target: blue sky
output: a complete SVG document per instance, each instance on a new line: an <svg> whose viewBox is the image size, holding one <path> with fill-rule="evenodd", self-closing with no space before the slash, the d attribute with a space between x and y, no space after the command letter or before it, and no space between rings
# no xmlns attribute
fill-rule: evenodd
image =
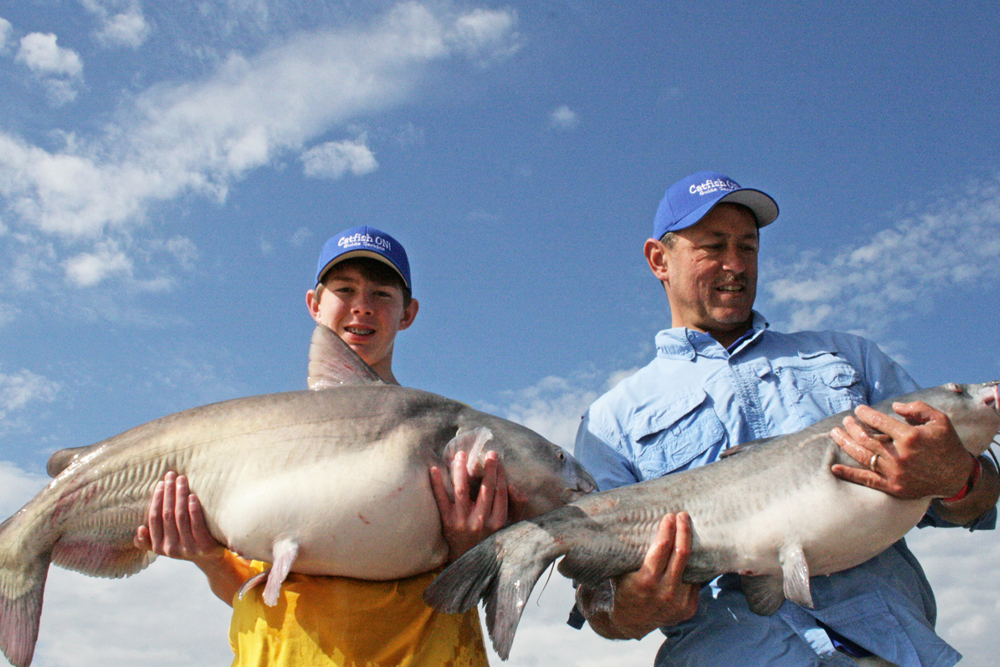
<svg viewBox="0 0 1000 667"><path fill-rule="evenodd" d="M666 185L696 170L715 169L777 198L782 215L763 232L759 308L777 328L847 329L873 337L924 385L1000 379L1000 39L1000 10L994 2L941 3L661 2L425 2L0 0L0 507L10 514L43 484L44 460L57 448L89 444L170 412L228 398L303 388L311 328L304 301L321 244L340 228L369 223L390 232L409 250L420 316L397 343L395 371L400 380L521 421L568 447L585 406L614 381L651 358L653 334L670 323L666 301L640 253ZM205 654L226 662L225 612L184 564L159 563L129 582L92 581L74 574L51 575L36 664L129 664L138 656L152 664L201 664ZM938 590L941 632L978 666L999 651L1000 586L960 574L1000 562L1000 540L992 534L954 537L921 534L912 540ZM633 650L633 664L651 664L657 641L615 644L561 628L565 593L556 577L518 634L510 664L611 664ZM156 640L126 631L138 612L174 628ZM192 622L178 622L175 597L198 610ZM124 629L83 632L90 622Z"/></svg>

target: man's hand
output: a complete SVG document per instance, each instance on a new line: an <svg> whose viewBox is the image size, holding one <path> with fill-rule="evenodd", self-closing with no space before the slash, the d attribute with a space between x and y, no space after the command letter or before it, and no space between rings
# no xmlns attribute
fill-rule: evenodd
<svg viewBox="0 0 1000 667"><path fill-rule="evenodd" d="M691 530L690 517L685 513L666 515L660 523L657 534L650 546L639 570L618 577L614 582L614 601L611 609L594 608L589 604L592 591L583 585L578 588L577 596L578 606L598 634L613 639L640 639L657 628L671 626L691 618L697 612L699 585L683 583L681 578L689 557L691 548Z"/></svg>
<svg viewBox="0 0 1000 667"><path fill-rule="evenodd" d="M190 491L187 478L168 471L163 481L157 482L147 517L147 524L138 528L133 542L137 548L152 551L157 554L177 559L195 561L222 558L225 548L210 534L199 499Z"/></svg>
<svg viewBox="0 0 1000 667"><path fill-rule="evenodd" d="M844 451L865 468L861 469L835 464L831 471L841 479L870 487L903 499L913 499L931 496L945 498L953 497L963 488L975 464L973 456L963 447L947 415L918 400L912 403L895 403L892 408L905 419L905 423L866 406L857 406L854 417L845 417L842 428L832 429L831 436Z"/></svg>
<svg viewBox="0 0 1000 667"><path fill-rule="evenodd" d="M486 537L505 526L508 515L508 489L503 468L496 452L490 451L486 454L482 479L476 498L472 499L470 493L470 476L468 470L468 453L459 450L451 464L451 475L454 494L454 501L448 496L441 470L435 466L430 468L431 485L440 514L443 534L449 546L449 561L453 561Z"/></svg>

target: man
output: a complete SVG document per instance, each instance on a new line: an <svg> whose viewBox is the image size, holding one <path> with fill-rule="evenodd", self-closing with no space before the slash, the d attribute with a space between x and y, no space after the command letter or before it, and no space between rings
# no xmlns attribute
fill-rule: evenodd
<svg viewBox="0 0 1000 667"><path fill-rule="evenodd" d="M267 568L265 563L247 561L223 548L209 533L199 501L189 490L186 479L170 472L156 487L146 526L138 528L135 546L176 558L191 560L206 574L214 594L235 608L229 634L237 666L309 666L424 667L444 665L485 667L487 663L477 611L455 616L435 612L422 601L422 594L437 572L398 581L381 582L290 574L282 586L277 606L266 606L257 587L238 600L235 595L243 582ZM384 381L398 385L392 367L396 334L412 325L420 306L411 294L412 285L407 255L399 241L374 227L358 227L342 231L327 242L320 255L314 288L307 291L306 303L312 319L336 332ZM477 498L470 499L465 455L456 456L451 471L455 492L454 501L446 493L440 470L432 469L429 474L442 519L442 527L452 560L505 523L507 516L507 484L495 453L489 453Z"/></svg>
<svg viewBox="0 0 1000 667"><path fill-rule="evenodd" d="M576 455L604 490L711 463L726 449L743 442L794 432L834 413L860 406L832 435L846 452L871 469L833 468L834 475L906 498L936 496L923 525L965 525L970 528L994 528L1000 483L995 468L965 451L945 415L920 402L894 406L906 424L864 406L918 388L914 381L869 340L836 332L777 333L754 309L760 229L777 219L778 205L762 191L745 188L718 172L699 172L669 187L656 212L653 237L643 247L649 267L666 289L673 327L656 335L657 359L597 400L585 416L577 438ZM680 665L747 666L882 665L950 667L961 657L934 633L935 603L929 584L903 540L862 566L811 581L815 610L787 602L771 617L750 613L735 576L725 575L700 591L680 580L692 542L689 518L683 514L665 517L639 571L618 578L608 593L580 587L577 603L597 633L613 638L639 638L660 627L667 637L656 658L656 667ZM880 432L869 436L861 423Z"/></svg>

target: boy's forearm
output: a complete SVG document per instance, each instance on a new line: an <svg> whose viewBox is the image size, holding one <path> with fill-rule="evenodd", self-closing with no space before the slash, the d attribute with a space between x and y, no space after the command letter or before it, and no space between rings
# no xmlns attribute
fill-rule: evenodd
<svg viewBox="0 0 1000 667"><path fill-rule="evenodd" d="M205 555L191 560L206 576L212 591L217 597L231 607L236 594L241 586L251 575L251 570L249 562L230 551L224 548L220 548L219 552Z"/></svg>

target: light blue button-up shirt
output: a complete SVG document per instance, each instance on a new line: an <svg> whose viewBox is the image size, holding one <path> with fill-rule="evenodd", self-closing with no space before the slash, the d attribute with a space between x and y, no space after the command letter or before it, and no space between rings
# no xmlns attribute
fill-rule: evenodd
<svg viewBox="0 0 1000 667"><path fill-rule="evenodd" d="M831 415L863 404L872 404L920 388L904 370L867 339L837 332L804 332L785 334L770 330L762 316L754 312L753 330L727 350L707 334L683 328L662 331L656 336L657 357L596 401L585 415L577 437L576 456L605 490L712 463L724 449L753 440L795 432ZM962 657L932 631L937 612L932 591L916 559L901 540L882 554L850 570L810 580L815 609L805 609L787 600L776 615L765 617L750 613L736 577L728 574L702 590L698 613L692 620L663 630L667 637L656 659L657 667L684 665L799 667L807 665L857 665L835 649L825 628L902 667L951 667ZM994 528L995 507L968 528ZM922 525L947 525L928 514Z"/></svg>

